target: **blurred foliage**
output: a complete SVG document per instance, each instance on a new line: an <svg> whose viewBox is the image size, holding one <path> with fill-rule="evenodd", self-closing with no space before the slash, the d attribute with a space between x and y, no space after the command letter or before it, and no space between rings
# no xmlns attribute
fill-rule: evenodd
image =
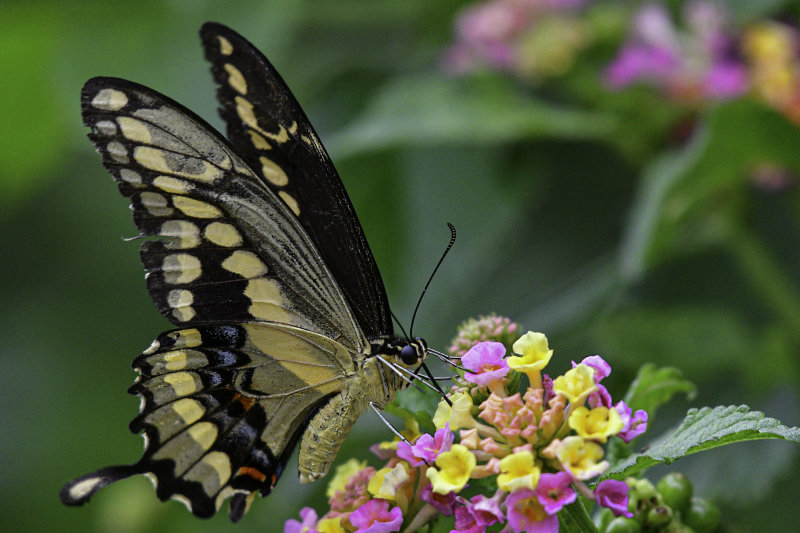
<svg viewBox="0 0 800 533"><path fill-rule="evenodd" d="M396 313L407 325L416 300L448 237L445 221L458 227L459 239L423 302L414 332L443 349L463 319L494 310L547 335L556 351L553 374L567 369L570 360L600 352L615 368L611 391L619 396L644 362L677 367L697 388L697 397L661 407L655 434L681 420L688 407L745 404L790 426L799 425L800 343L800 131L795 123L750 97L689 111L642 86L611 93L597 76L626 36L625 10L610 2L607 12L593 10L591 22L598 39L577 57L573 71L556 79L532 84L490 71L453 79L439 68L441 54L453 38L453 20L466 3L453 0L202 2L140 0L109 3L5 0L0 6L0 60L3 71L0 220L6 258L1 265L4 300L0 330L2 415L3 523L13 531L234 531L223 512L209 522L195 519L175 502L160 504L143 477L104 490L84 509L63 508L57 490L66 480L104 465L137 460L142 444L126 430L138 402L123 392L134 378L128 364L168 323L155 312L143 285L135 244L121 241L135 232L124 204L85 137L79 114L79 90L86 78L114 74L161 90L219 126L211 81L195 34L205 20L218 20L245 35L270 57L302 103L337 164L382 271ZM788 443L739 445L678 464L693 479L697 492L719 500L724 522L736 530L754 530L763 522L788 531L797 519L798 484L787 473L798 471L798 454ZM291 461L274 495L256 502L236 531L278 531L276 523L323 499L324 482L300 487ZM390 434L367 412L351 435L341 456L369 457L368 446ZM744 23L763 16L797 17L798 2L730 2L735 18ZM790 176L787 185L771 189L752 177L766 164Z"/></svg>

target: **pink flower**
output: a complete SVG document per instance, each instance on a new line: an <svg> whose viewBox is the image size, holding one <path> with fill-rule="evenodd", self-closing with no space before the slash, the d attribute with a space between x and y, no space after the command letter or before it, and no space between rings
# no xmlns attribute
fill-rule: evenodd
<svg viewBox="0 0 800 533"><path fill-rule="evenodd" d="M451 516L455 513L456 499L456 495L454 491L444 495L439 494L433 491L433 485L429 484L424 487L420 493L420 499L429 504L441 512L444 516Z"/></svg>
<svg viewBox="0 0 800 533"><path fill-rule="evenodd" d="M520 489L509 494L505 501L508 523L515 533L558 533L559 524L557 516L548 514L539 502L535 491L528 489Z"/></svg>
<svg viewBox="0 0 800 533"><path fill-rule="evenodd" d="M611 479L607 479L597 484L594 493L597 499L598 505L608 508L612 511L615 516L624 516L630 518L634 515L628 509L628 496L629 486L624 482Z"/></svg>
<svg viewBox="0 0 800 533"><path fill-rule="evenodd" d="M646 411L640 409L631 417L632 410L624 401L620 401L613 408L619 413L623 423L623 429L617 435L627 443L646 431L647 427L648 415Z"/></svg>
<svg viewBox="0 0 800 533"><path fill-rule="evenodd" d="M536 489L536 494L539 501L544 507L545 511L551 515L555 514L564 506L573 503L577 497L576 493L570 486L573 480L571 476L566 472L562 471L554 474L546 473L541 475Z"/></svg>
<svg viewBox="0 0 800 533"><path fill-rule="evenodd" d="M500 501L504 495L503 491L498 490L492 498L488 498L480 494L472 497L466 507L470 513L474 516L475 522L483 526L488 526L504 520L506 518L500 508Z"/></svg>
<svg viewBox="0 0 800 533"><path fill-rule="evenodd" d="M449 423L446 423L444 428L438 429L433 436L426 434L421 435L416 441L414 445L410 445L405 442L399 442L397 446L397 456L402 459L408 461L412 466L417 467L423 464L430 464L434 462L438 455L446 451L450 450L454 440L454 435L449 428Z"/></svg>
<svg viewBox="0 0 800 533"><path fill-rule="evenodd" d="M600 383L600 381L611 373L611 367L600 355L592 355L585 358L580 362L595 369L594 378L596 383ZM578 364L572 361L572 368L576 367Z"/></svg>
<svg viewBox="0 0 800 533"><path fill-rule="evenodd" d="M318 518L316 512L311 507L305 507L299 512L302 522L294 519L291 519L286 522L284 526L284 533L308 533L315 530Z"/></svg>
<svg viewBox="0 0 800 533"><path fill-rule="evenodd" d="M588 398L587 401L590 407L594 408L600 406L610 408L612 405L612 399L610 394L604 385L598 384L595 392L591 393Z"/></svg>
<svg viewBox="0 0 800 533"><path fill-rule="evenodd" d="M497 342L482 342L471 348L461 359L462 365L475 373L466 373L464 377L468 381L480 385L487 385L490 383L504 378L509 371L508 365L503 357L506 352L505 346L501 343Z"/></svg>
<svg viewBox="0 0 800 533"><path fill-rule="evenodd" d="M721 61L713 65L707 74L704 82L706 94L713 98L732 98L740 95L748 90L748 81L746 68L741 64L728 60L726 61Z"/></svg>
<svg viewBox="0 0 800 533"><path fill-rule="evenodd" d="M402 511L399 507L395 507L389 510L389 503L385 500L375 499L367 502L351 513L349 519L352 525L358 528L355 533L387 533L399 531L403 521Z"/></svg>

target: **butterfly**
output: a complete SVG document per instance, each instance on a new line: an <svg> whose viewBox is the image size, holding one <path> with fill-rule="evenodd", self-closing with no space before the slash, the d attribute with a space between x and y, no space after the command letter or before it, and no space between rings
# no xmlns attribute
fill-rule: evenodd
<svg viewBox="0 0 800 533"><path fill-rule="evenodd" d="M178 328L161 334L132 364L140 375L128 391L141 397L140 414L129 423L132 433L143 433L146 449L135 464L105 467L67 483L60 493L64 504L82 505L100 488L138 473L150 476L160 499L179 499L198 517L211 517L229 497L231 520L240 519L257 493L268 495L281 475L294 447L299 443L299 476L304 483L325 476L355 420L369 405L382 409L408 384L429 353L424 339L395 336L384 284L351 203L334 166L296 99L270 62L247 40L222 24L206 23L199 34L218 89L219 111L227 127L227 140L191 111L153 89L125 80L103 76L86 81L81 94L82 117L104 164L131 203L134 221L144 241L140 254L146 273L146 286L158 310Z"/></svg>

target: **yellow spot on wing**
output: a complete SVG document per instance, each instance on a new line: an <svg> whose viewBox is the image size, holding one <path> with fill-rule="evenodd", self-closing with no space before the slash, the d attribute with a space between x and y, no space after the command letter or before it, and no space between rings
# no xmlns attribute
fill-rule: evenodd
<svg viewBox="0 0 800 533"><path fill-rule="evenodd" d="M253 317L280 322L289 322L289 315L285 308L285 304L278 285L273 280L265 278L259 278L250 280L243 294L251 300L251 305L247 310Z"/></svg>
<svg viewBox="0 0 800 533"><path fill-rule="evenodd" d="M221 246L228 247L232 247L241 245L243 241L241 236L235 227L230 224L219 222L213 222L205 228L204 235L211 243Z"/></svg>
<svg viewBox="0 0 800 533"><path fill-rule="evenodd" d="M271 147L266 139L261 135L257 132L252 129L248 129L248 134L250 135L251 141L255 148L259 150L270 150Z"/></svg>
<svg viewBox="0 0 800 533"><path fill-rule="evenodd" d="M174 348L193 348L202 345L202 337L198 329L194 328L177 331L174 331L168 334L168 337L174 339Z"/></svg>
<svg viewBox="0 0 800 533"><path fill-rule="evenodd" d="M218 208L210 204L185 196L174 196L172 199L173 205L189 217L208 219L221 217L222 213Z"/></svg>
<svg viewBox="0 0 800 533"><path fill-rule="evenodd" d="M262 156L259 160L262 166L262 173L265 178L273 184L280 187L287 185L289 181L288 177L282 168L274 162L266 157Z"/></svg>
<svg viewBox="0 0 800 533"><path fill-rule="evenodd" d="M280 190L278 194L280 197L293 212L296 216L300 216L300 210L299 205L295 198L286 192Z"/></svg>
<svg viewBox="0 0 800 533"><path fill-rule="evenodd" d="M168 204L167 198L158 193L147 191L140 193L140 200L143 207L153 216L168 216L172 214L173 210Z"/></svg>
<svg viewBox="0 0 800 533"><path fill-rule="evenodd" d="M255 278L261 276L267 272L267 267L254 253L242 250L236 250L227 258L223 261L221 266L228 271L239 275L247 279Z"/></svg>
<svg viewBox="0 0 800 533"><path fill-rule="evenodd" d="M234 66L232 64L226 63L223 67L228 74L228 84L237 92L242 95L247 94L248 89L246 80L240 71Z"/></svg>
<svg viewBox="0 0 800 533"><path fill-rule="evenodd" d="M221 36L217 36L220 46L220 54L227 56L232 54L234 49L230 41L225 38Z"/></svg>
<svg viewBox="0 0 800 533"><path fill-rule="evenodd" d="M199 236L200 230L194 223L183 220L170 220L163 223L159 231L159 235L174 238L167 243L167 247L173 249L184 249L196 247L200 241Z"/></svg>
<svg viewBox="0 0 800 533"><path fill-rule="evenodd" d="M289 140L289 133L283 125L280 125L280 131L276 134L265 131L259 126L253 110L253 104L246 99L240 96L236 96L235 99L237 113L239 117L247 126L268 138L273 140L278 143L283 143Z"/></svg>
<svg viewBox="0 0 800 533"><path fill-rule="evenodd" d="M120 126L123 135L130 140L145 144L151 144L152 142L150 132L146 124L136 119L129 117L119 117L117 120Z"/></svg>
<svg viewBox="0 0 800 533"><path fill-rule="evenodd" d="M126 168L121 168L119 171L119 178L128 183L133 185L137 185L142 183L142 178L140 174L130 169Z"/></svg>
<svg viewBox="0 0 800 533"><path fill-rule="evenodd" d="M157 176L153 181L153 185L166 192L178 194L185 194L191 191L194 186L190 182L169 176L165 176Z"/></svg>
<svg viewBox="0 0 800 533"><path fill-rule="evenodd" d="M116 124L112 121L108 120L103 120L95 123L95 130L100 134L106 136L112 136L117 133L117 128Z"/></svg>
<svg viewBox="0 0 800 533"><path fill-rule="evenodd" d="M192 305L194 297L191 291L184 289L172 289L167 296L167 303L170 307L175 308Z"/></svg>
<svg viewBox="0 0 800 533"><path fill-rule="evenodd" d="M214 451L207 454L201 461L214 469L218 476L219 480L218 486L225 484L231 476L231 464L228 455L220 451Z"/></svg>
<svg viewBox="0 0 800 533"><path fill-rule="evenodd" d="M171 404L173 410L186 424L190 424L200 419L206 411L199 402L190 398L183 398Z"/></svg>
<svg viewBox="0 0 800 533"><path fill-rule="evenodd" d="M149 146L137 146L134 150L134 156L135 160L145 167L155 171L175 175L205 183L212 183L222 175L221 170L207 161L182 155L176 155L175 157L184 159L188 162L201 162L203 169L200 173L194 173L179 169L174 169L169 166L166 159L166 154L163 150Z"/></svg>
<svg viewBox="0 0 800 533"><path fill-rule="evenodd" d="M99 91L92 100L91 105L98 109L110 111L116 111L124 107L128 102L128 97L122 92L111 88L107 88Z"/></svg>
<svg viewBox="0 0 800 533"><path fill-rule="evenodd" d="M185 372L178 372L164 375L163 381L172 387L177 397L189 395L196 391L198 387L194 377L192 374Z"/></svg>
<svg viewBox="0 0 800 533"><path fill-rule="evenodd" d="M169 284L186 284L196 280L202 273L201 263L199 259L192 255L184 253L167 255L162 262L162 269L165 282Z"/></svg>
<svg viewBox="0 0 800 533"><path fill-rule="evenodd" d="M190 427L187 431L193 440L204 450L209 449L216 439L218 432L217 428L212 422L200 422Z"/></svg>
<svg viewBox="0 0 800 533"><path fill-rule="evenodd" d="M186 322L190 320L196 316L196 311L190 306L184 306L172 310L171 315L179 322Z"/></svg>
<svg viewBox="0 0 800 533"><path fill-rule="evenodd" d="M126 149L124 145L116 141L112 141L107 144L106 149L107 152L112 159L120 163L128 163L128 154Z"/></svg>

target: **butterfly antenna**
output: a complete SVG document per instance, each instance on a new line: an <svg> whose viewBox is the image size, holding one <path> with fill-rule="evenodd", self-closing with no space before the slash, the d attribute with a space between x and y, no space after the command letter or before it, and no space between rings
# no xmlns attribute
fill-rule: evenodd
<svg viewBox="0 0 800 533"><path fill-rule="evenodd" d="M416 315L422 300L432 280L439 268L445 258L454 244L456 239L456 229L449 221L447 224L451 232L451 237L449 243L443 253L435 268L433 270L419 298L414 311L411 322L410 331L413 336L413 329Z"/></svg>

